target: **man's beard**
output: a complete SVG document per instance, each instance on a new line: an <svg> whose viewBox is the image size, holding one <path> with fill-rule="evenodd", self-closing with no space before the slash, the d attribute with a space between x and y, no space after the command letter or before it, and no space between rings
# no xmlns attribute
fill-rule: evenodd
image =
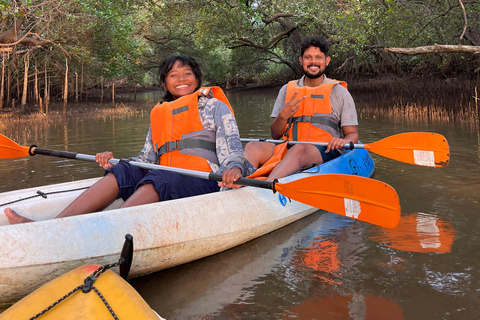
<svg viewBox="0 0 480 320"><path fill-rule="evenodd" d="M307 70L303 69L304 73L304 75L308 78L312 79L316 79L324 75L325 68L324 70L321 70L321 67L318 65L310 65L308 66L307 65ZM319 68L319 72L315 74L308 72L308 67L309 67L313 66L314 66Z"/></svg>

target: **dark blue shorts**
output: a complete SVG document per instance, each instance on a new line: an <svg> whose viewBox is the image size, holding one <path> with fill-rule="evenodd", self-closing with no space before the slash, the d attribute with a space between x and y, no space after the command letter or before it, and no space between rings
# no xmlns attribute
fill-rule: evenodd
<svg viewBox="0 0 480 320"><path fill-rule="evenodd" d="M317 145L316 147L320 152L324 163L328 161L332 160L340 156L341 154L337 149L329 151L328 153L324 152L326 151L326 147Z"/></svg>
<svg viewBox="0 0 480 320"><path fill-rule="evenodd" d="M142 169L125 162L121 162L106 170L104 175L112 173L116 178L119 189L119 194L118 198L127 199L142 185L151 184L154 188L162 201L187 197L219 191L218 182L199 178L182 175L174 172L159 170L148 170Z"/></svg>

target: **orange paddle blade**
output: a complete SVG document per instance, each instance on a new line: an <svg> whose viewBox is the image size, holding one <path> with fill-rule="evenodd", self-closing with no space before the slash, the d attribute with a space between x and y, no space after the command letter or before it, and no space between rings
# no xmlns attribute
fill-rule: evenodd
<svg viewBox="0 0 480 320"><path fill-rule="evenodd" d="M0 134L0 159L17 158L25 157L30 155L28 151L29 151L30 147L21 146L16 143L12 140Z"/></svg>
<svg viewBox="0 0 480 320"><path fill-rule="evenodd" d="M275 183L275 190L287 197L312 206L328 211L377 225L388 228L394 228L399 224L401 213L399 198L395 190L389 185L379 181L363 177L341 174L324 174L300 179L285 184L279 183Z"/></svg>
<svg viewBox="0 0 480 320"><path fill-rule="evenodd" d="M412 164L431 167L444 167L448 165L450 158L450 153L448 143L445 137L439 134L424 132L411 132L394 135L371 144L364 145L365 149L388 158Z"/></svg>

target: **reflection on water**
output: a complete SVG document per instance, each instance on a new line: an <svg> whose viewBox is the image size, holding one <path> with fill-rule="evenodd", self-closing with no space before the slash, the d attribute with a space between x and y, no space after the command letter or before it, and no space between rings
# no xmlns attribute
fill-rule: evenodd
<svg viewBox="0 0 480 320"><path fill-rule="evenodd" d="M445 136L450 144L451 160L447 168L427 168L402 163L372 154L376 165L375 178L391 185L399 193L402 209L402 219L397 229L388 230L333 214L318 212L289 226L226 252L189 264L133 280L132 284L159 314L169 319L388 319L480 319L480 311L475 307L480 301L479 243L480 209L480 158L478 121L470 121L472 105L466 107L453 120L451 110L432 112L432 108L397 103L397 108L382 108L382 102L370 103L359 97L359 131L362 142L371 143L397 133L421 131L436 132ZM36 144L40 147L92 154L110 149L119 158L137 155L143 145L149 122L148 110L159 100L159 93L152 93L145 112L115 113L93 118L81 115L53 118L41 116L27 125L2 126L2 133L23 145ZM0 191L10 190L100 176L104 172L96 164L41 156L19 159L0 159ZM242 137L249 138L269 137L270 113L277 93L276 89L229 92L228 96L234 108ZM384 100L383 106L389 105L394 100ZM428 111L432 116L422 115Z"/></svg>
<svg viewBox="0 0 480 320"><path fill-rule="evenodd" d="M297 264L299 269L307 267L314 270L314 276L319 278L323 281L330 284L339 284L341 283L336 283L332 276L338 272L342 265L337 256L338 250L338 244L330 240L319 237L320 238L315 238L302 250L298 250L295 254L295 259L298 259Z"/></svg>
<svg viewBox="0 0 480 320"><path fill-rule="evenodd" d="M399 250L414 252L431 252L450 253L454 241L456 233L451 223L440 218L435 215L422 213L416 213L402 216L397 228L393 229L385 229L378 233L372 235L372 239L380 243L384 243L390 247Z"/></svg>
<svg viewBox="0 0 480 320"><path fill-rule="evenodd" d="M329 320L350 319L354 320L377 319L402 320L405 319L402 308L398 304L388 299L374 296L353 294L345 295L341 295L338 293L334 293L330 296L310 297L299 304L282 313L282 319L290 319L294 318L301 319L322 319Z"/></svg>

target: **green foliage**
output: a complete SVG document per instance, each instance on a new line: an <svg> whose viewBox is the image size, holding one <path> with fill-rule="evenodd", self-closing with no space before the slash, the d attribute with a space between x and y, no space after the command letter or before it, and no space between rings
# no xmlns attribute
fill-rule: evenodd
<svg viewBox="0 0 480 320"><path fill-rule="evenodd" d="M92 69L97 76L101 76L105 78L111 78L129 76L139 71L135 63L142 53L142 40L134 36L135 27L138 11L141 11L138 5L133 1L116 1L104 0L100 1L86 0L75 0L70 4L75 14L71 16L71 21L73 26L79 22L81 23L77 25L84 27L76 30L86 41L82 41L81 46L76 46L75 48L82 60L86 62Z"/></svg>
<svg viewBox="0 0 480 320"><path fill-rule="evenodd" d="M202 66L206 82L223 85L256 85L300 74L298 59L300 43L305 36L322 35L332 43L330 72L345 76L375 76L392 73L400 75L417 71L428 72L444 76L461 73L473 75L473 69L480 67L480 57L465 54L406 56L387 54L383 49L389 47L412 47L439 44L458 44L465 22L459 1L432 0L424 1L390 0L289 0L63 0L57 1L35 0L0 0L1 20L4 26L10 25L13 20L20 17L20 4L29 9L20 36L28 32L37 33L50 42L41 50L34 51L34 59L39 65L46 64L52 69L61 71L67 56L72 69L77 71L84 67L86 76L92 85L98 84L100 80L113 81L124 79L130 82L157 81L158 68L163 59L171 55L186 54L193 56ZM469 28L480 34L480 1L464 1ZM472 44L463 38L461 44ZM20 58L16 63L20 71Z"/></svg>

